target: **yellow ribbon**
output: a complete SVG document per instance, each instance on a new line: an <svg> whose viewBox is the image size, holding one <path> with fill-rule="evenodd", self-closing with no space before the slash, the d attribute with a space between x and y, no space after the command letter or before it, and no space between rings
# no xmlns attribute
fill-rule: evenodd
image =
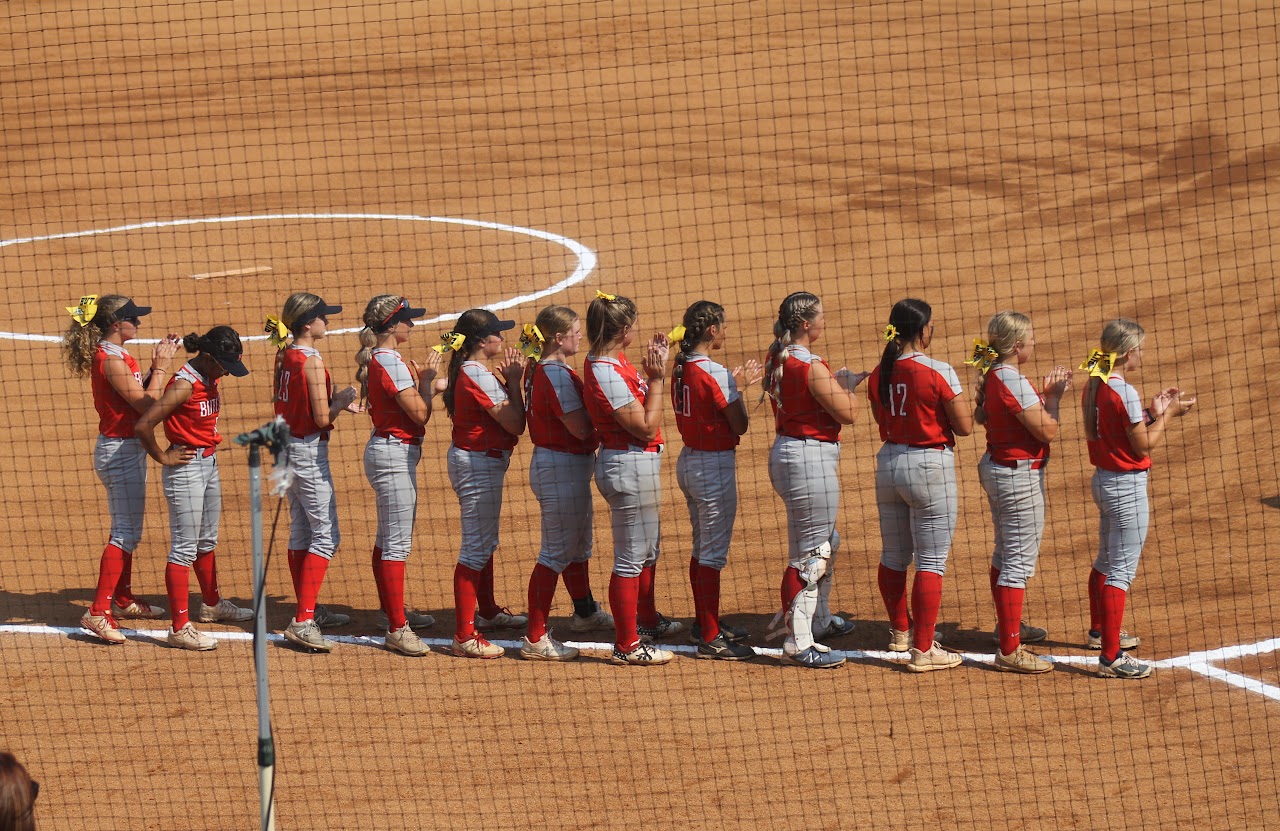
<svg viewBox="0 0 1280 831"><path fill-rule="evenodd" d="M1092 349L1083 363L1079 366L1079 370L1088 370L1090 377L1099 377L1105 382L1109 380L1112 373L1117 355L1115 352L1105 353L1099 349Z"/></svg>
<svg viewBox="0 0 1280 831"><path fill-rule="evenodd" d="M98 295L87 295L80 298L79 305L75 307L65 307L67 311L76 322L82 327L87 326L96 315L98 304Z"/></svg>
<svg viewBox="0 0 1280 831"><path fill-rule="evenodd" d="M282 321L276 315L267 315L264 330L267 333L269 341L278 351L285 347L289 331Z"/></svg>
<svg viewBox="0 0 1280 831"><path fill-rule="evenodd" d="M519 348L522 354L526 359L537 360L541 358L545 341L544 335L535 324L524 324L519 343Z"/></svg>
<svg viewBox="0 0 1280 831"><path fill-rule="evenodd" d="M465 343L466 337L464 334L451 332L441 335L441 344L432 347L433 350L440 354L451 351L455 352L460 351Z"/></svg>
<svg viewBox="0 0 1280 831"><path fill-rule="evenodd" d="M971 357L965 360L963 364L978 368L981 374L985 375L999 358L999 353L986 342L980 339L975 339Z"/></svg>
<svg viewBox="0 0 1280 831"><path fill-rule="evenodd" d="M885 342L887 343L891 342L899 337L899 332L893 324L888 324L885 328L882 335Z"/></svg>
<svg viewBox="0 0 1280 831"><path fill-rule="evenodd" d="M613 294L604 293L597 289L596 292L596 296L598 299L602 299L609 302L617 301L617 296Z"/></svg>
<svg viewBox="0 0 1280 831"><path fill-rule="evenodd" d="M684 340L687 333L686 327L682 325L677 325L668 335L669 342L674 343L679 342Z"/></svg>

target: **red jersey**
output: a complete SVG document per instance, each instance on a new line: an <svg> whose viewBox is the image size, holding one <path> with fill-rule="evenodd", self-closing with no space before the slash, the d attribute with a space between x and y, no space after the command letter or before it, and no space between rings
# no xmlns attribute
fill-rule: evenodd
<svg viewBox="0 0 1280 831"><path fill-rule="evenodd" d="M583 381L568 365L560 361L541 361L534 365L529 397L526 403L526 420L531 440L535 446L571 454L586 455L593 453L598 446L599 439L594 430L585 439L579 439L570 432L560 418L565 414L583 410Z"/></svg>
<svg viewBox="0 0 1280 831"><path fill-rule="evenodd" d="M412 372L399 353L394 350L381 348L373 350L368 368L367 387L368 392L367 405L373 424L375 435L385 438L396 438L411 444L420 444L426 428L414 422L405 412L396 399L400 391L416 388L416 380Z"/></svg>
<svg viewBox="0 0 1280 831"><path fill-rule="evenodd" d="M770 399L775 415L775 427L777 434L797 438L813 438L828 442L838 442L841 424L818 403L809 389L809 375L811 364L816 362L826 366L826 362L811 353L805 346L791 345L788 350L789 354L783 365L783 375L777 397Z"/></svg>
<svg viewBox="0 0 1280 831"><path fill-rule="evenodd" d="M732 450L738 446L740 438L731 428L723 410L741 397L731 373L723 366L713 361L705 354L690 352L684 361L679 388L672 392L677 426L686 446L696 450L709 451Z"/></svg>
<svg viewBox="0 0 1280 831"><path fill-rule="evenodd" d="M933 359L919 352L910 352L899 357L894 365L889 384L889 401L882 401L880 397L881 367L874 368L868 380L868 396L879 427L881 441L915 447L953 447L955 442L946 407L962 390L958 376L950 365Z"/></svg>
<svg viewBox="0 0 1280 831"><path fill-rule="evenodd" d="M1090 461L1097 468L1117 472L1147 471L1152 465L1150 457L1140 458L1133 450L1129 435L1129 427L1144 420L1143 407L1137 391L1121 377L1113 374L1107 382L1099 385L1096 398L1097 410L1097 432L1098 438L1087 442Z"/></svg>
<svg viewBox="0 0 1280 831"><path fill-rule="evenodd" d="M617 450L641 449L655 452L664 444L660 429L651 442L645 443L621 426L615 417L614 412L635 400L643 409L649 385L640 379L638 370L620 353L617 359L587 355L584 382L584 402L603 448Z"/></svg>
<svg viewBox="0 0 1280 831"><path fill-rule="evenodd" d="M1003 363L992 366L983 379L985 422L988 454L993 461L1007 464L1023 460L1047 460L1049 456L1049 444L1036 439L1018 418L1019 414L1044 401L1029 379L1019 373L1015 367Z"/></svg>
<svg viewBox="0 0 1280 831"><path fill-rule="evenodd" d="M192 384L192 392L189 398L164 420L164 429L166 437L171 444L195 448L214 448L223 440L218 431L218 420L220 412L220 395L216 379L207 379L197 371L191 363L186 363L169 382L168 387L180 378Z"/></svg>
<svg viewBox="0 0 1280 831"><path fill-rule="evenodd" d="M480 362L468 359L461 366L457 374L453 395L452 442L459 449L479 452L512 450L518 443L518 437L504 429L488 411L510 400L501 379Z"/></svg>
<svg viewBox="0 0 1280 831"><path fill-rule="evenodd" d="M91 385L94 404L99 416L99 432L107 438L135 438L134 427L139 415L112 386L105 374L106 360L117 358L122 359L137 381L141 384L141 376L138 363L134 357L120 346L107 341L99 341L92 363L91 374Z"/></svg>
<svg viewBox="0 0 1280 831"><path fill-rule="evenodd" d="M304 366L311 357L320 358L319 351L309 346L292 345L282 353L274 406L276 414L282 416L287 424L293 437L303 438L322 432L322 440L328 438L331 429L321 430L315 423ZM332 386L330 376L326 367L325 374L326 404L332 396Z"/></svg>

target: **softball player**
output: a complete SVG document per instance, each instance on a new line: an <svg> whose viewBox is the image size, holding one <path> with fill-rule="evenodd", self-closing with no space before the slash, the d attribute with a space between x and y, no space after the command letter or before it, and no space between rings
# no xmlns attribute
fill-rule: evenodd
<svg viewBox="0 0 1280 831"><path fill-rule="evenodd" d="M504 347L503 332L515 327L515 322L502 320L486 309L472 309L462 313L453 330L442 337L441 350L452 351L444 402L453 422L451 443L447 457L448 476L461 505L462 533L459 557L454 574L456 627L451 649L456 656L486 659L501 657L503 649L490 643L480 632L523 627L529 618L514 614L495 603L493 554L498 546L503 485L512 452L526 426L521 378L524 369L519 350ZM491 372L481 360L499 358L498 373Z"/></svg>
<svg viewBox="0 0 1280 831"><path fill-rule="evenodd" d="M978 466L979 479L987 496L994 527L995 540L990 571L991 589L997 616L995 667L1002 670L1030 674L1052 671L1054 665L1025 650L1022 644L1045 640L1047 631L1024 623L1022 615L1026 583L1034 573L1042 542L1045 516L1045 485L1050 443L1058 433L1060 400L1072 383L1072 370L1058 365L1044 380L1043 393L1037 392L1031 381L1017 370L1033 356L1035 344L1034 331L1029 318L1015 311L1001 311L988 321L986 341L977 341L973 357L966 363L977 367L981 374L976 400L975 419L986 428L987 448Z"/></svg>
<svg viewBox="0 0 1280 831"><path fill-rule="evenodd" d="M637 371L621 352L635 340L638 316L635 304L625 297L599 292L586 313L590 353L585 361L584 404L602 444L595 464L595 484L610 506L614 551L614 563L608 595L615 622L615 643L610 660L614 664L655 665L668 663L675 656L650 641L680 633L684 625L657 612L653 577L660 550L660 470L663 441L660 429L668 345L665 335L654 335L647 345L642 366L647 380L642 382Z"/></svg>
<svg viewBox="0 0 1280 831"><path fill-rule="evenodd" d="M150 372L144 380L135 359L122 345L137 335L143 317L150 313L150 307L141 307L122 295L84 296L77 307L67 307L73 319L63 338L63 353L74 376L90 375L94 404L99 416L99 433L94 452L94 468L107 491L111 526L108 541L100 557L99 578L93 601L81 619L81 627L111 645L125 642L116 622L117 617L158 618L165 610L134 597L131 588L132 557L143 530L147 471L146 454L133 432L137 420L162 392L179 340L178 334L168 334L153 348Z"/></svg>
<svg viewBox="0 0 1280 831"><path fill-rule="evenodd" d="M407 342L415 318L425 315L425 308L412 308L405 296L379 295L369 301L364 311L356 373L374 427L364 451L364 471L376 497L377 529L372 556L372 567L381 607L388 620L384 648L414 657L429 654L429 649L413 630L404 605L405 570L416 519L417 495L416 469L420 459L425 425L431 416L435 382L441 360L440 354L430 351L426 368L420 371L415 362L406 363L396 348Z"/></svg>
<svg viewBox="0 0 1280 831"><path fill-rule="evenodd" d="M840 540L835 524L840 492L838 466L840 453L839 434L842 426L854 423L859 405L853 390L866 377L843 368L833 374L824 360L809 351L825 331L825 315L819 297L806 292L795 292L782 301L764 368L764 389L774 411L776 438L769 454L769 472L772 485L785 504L788 530L788 565L781 584L782 610L787 632L782 662L816 669L840 667L845 660L818 641L851 633L853 624L829 613L831 574Z"/></svg>
<svg viewBox="0 0 1280 831"><path fill-rule="evenodd" d="M1144 412L1137 390L1126 382L1122 374L1141 368L1145 331L1133 320L1117 319L1106 323L1100 339L1101 350L1094 350L1081 368L1091 372L1083 394L1082 407L1090 461L1096 467L1091 484L1092 496L1100 512L1099 551L1088 581L1091 614L1090 645L1096 640L1101 651L1097 673L1100 677L1147 678L1152 669L1122 650L1122 639L1128 637L1121 627L1127 593L1134 578L1149 525L1148 472L1151 466L1150 452L1159 442L1171 417L1182 417L1194 407L1195 398L1185 398L1179 388L1166 388L1156 395Z"/></svg>
<svg viewBox="0 0 1280 831"><path fill-rule="evenodd" d="M614 627L613 618L595 601L590 588L588 564L592 554L592 499L590 490L598 438L583 404L583 382L564 360L576 354L582 339L582 324L576 312L566 306L550 306L543 309L521 339L523 353L530 359L526 375L526 422L534 448L529 473L531 487L539 503L541 516L541 547L528 584L528 627L520 654L529 660L573 660L579 651L559 643L547 632L546 625L557 582L562 578L575 606L569 628L576 633Z"/></svg>
<svg viewBox="0 0 1280 831"><path fill-rule="evenodd" d="M218 642L191 626L188 609L189 572L194 568L202 596L196 617L203 623L249 620L254 612L237 606L219 595L215 556L221 507L221 487L216 451L222 440L217 424L221 413L218 380L227 373L239 378L249 374L241 360L242 348L238 334L229 326L216 326L202 336L192 333L183 338L183 348L189 353L196 353L169 382L161 398L140 417L134 431L147 453L162 465L162 486L169 505L171 546L165 576L173 623L166 639L171 646L202 652L215 649ZM162 422L170 446L162 451L155 437L155 427Z"/></svg>
<svg viewBox="0 0 1280 831"><path fill-rule="evenodd" d="M314 343L327 335L327 317L341 312L342 306L331 306L312 293L296 293L287 298L279 318L267 316L267 331L279 350L272 394L276 412L289 426L288 465L294 474L287 491L291 517L288 562L297 601L295 616L283 633L286 639L302 647L329 652L334 643L323 638L319 627L345 625L351 618L330 611L316 602L326 570L340 541L333 479L329 465L329 439L336 417L345 410L360 411L354 387L349 386L334 396L330 375ZM286 334L293 334L293 343L285 347Z"/></svg>
<svg viewBox="0 0 1280 831"><path fill-rule="evenodd" d="M681 324L671 336L680 340L673 371L673 406L684 445L677 462L677 479L685 499L693 531L693 549L689 569L696 619L693 632L697 658L740 660L754 658L754 650L742 643L749 634L744 630L720 625L719 616L721 571L725 567L737 511L736 448L748 427L748 415L738 384L742 378L746 387L761 380L762 369L756 360L732 371L711 360L707 353L723 347L727 323L723 307L705 299L688 307Z"/></svg>
<svg viewBox="0 0 1280 831"><path fill-rule="evenodd" d="M943 576L958 514L957 484L954 453L955 435L969 436L974 424L955 369L926 355L935 329L930 305L920 299L904 299L893 305L884 334L885 345L879 365L871 372L868 395L883 443L876 457L876 496L882 543L877 582L890 619L890 650L901 651L909 643L908 671L920 673L951 668L963 662L959 655L944 650L934 638L941 601ZM914 562L916 569L908 610L906 595L907 569Z"/></svg>

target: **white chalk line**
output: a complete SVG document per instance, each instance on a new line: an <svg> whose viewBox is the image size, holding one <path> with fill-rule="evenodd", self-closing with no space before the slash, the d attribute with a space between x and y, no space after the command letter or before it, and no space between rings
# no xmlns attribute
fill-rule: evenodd
<svg viewBox="0 0 1280 831"><path fill-rule="evenodd" d="M577 266L570 275L551 286L526 294L482 306L495 312L532 302L556 294L573 285L583 282L599 261L595 252L575 240L549 231L481 220L451 217L425 216L410 214L330 213L288 213L278 214L193 218L135 223L100 229L93 229L48 235L0 240L0 248L22 244L104 235L123 232L209 224L224 224L265 221L326 220L365 220L431 222L521 234L561 245L577 256ZM54 343L61 343L61 335L42 335L0 331L0 339ZM428 325L456 319L465 309L455 311L416 321L420 325ZM328 335L356 334L362 327L331 330ZM268 339L266 335L243 335L241 341L262 341ZM131 342L142 344L155 344L159 338L139 338Z"/></svg>
<svg viewBox="0 0 1280 831"><path fill-rule="evenodd" d="M1280 702L1280 688L1249 676L1223 669L1209 662L1271 653L1280 648L1280 639L1271 639L1251 644L1232 646L1149 662L1156 669L1183 668ZM88 634L80 627L21 624L0 625L0 634L41 635L59 635ZM871 650L831 650L836 654L854 662L881 661L904 663L910 658L907 653ZM383 638L376 636L346 635L325 633L325 638L340 644L383 648ZM1039 655L1044 659L1057 664L1092 666L1098 662L1096 655ZM121 628L121 632L134 639L163 642L168 629L135 629ZM564 641L569 645L587 652L608 654L612 651L613 643L585 641ZM241 631L203 632L216 640L231 642L252 640L252 633ZM958 653L967 662L990 665L995 658L991 653ZM697 648L683 644L659 644L663 649L691 656ZM780 648L752 647L758 656L778 658L782 655ZM522 642L517 640L490 640L494 644L510 650L518 650ZM428 645L446 648L453 642L446 638L421 638ZM267 637L272 643L287 643L280 633L270 632Z"/></svg>

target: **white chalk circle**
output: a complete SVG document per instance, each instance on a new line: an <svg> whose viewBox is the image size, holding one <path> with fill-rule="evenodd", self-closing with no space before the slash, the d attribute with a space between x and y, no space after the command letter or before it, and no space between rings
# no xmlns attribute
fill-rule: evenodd
<svg viewBox="0 0 1280 831"><path fill-rule="evenodd" d="M338 213L299 213L197 218L148 222L50 235L0 240L0 249L15 245L94 236L133 231L211 224L303 220L375 220L409 222L429 222L516 233L561 245L577 256L577 267L567 277L548 287L530 293L482 305L487 309L498 311L538 300L558 293L571 286L583 282L596 266L597 257L594 252L575 240L547 231L474 219L396 214ZM0 339L57 343L63 338L54 336L0 331ZM419 320L418 324L430 324L455 319L464 309L430 318ZM243 341L266 340L265 334L241 337ZM330 334L347 334L360 331L356 328L335 330ZM156 343L157 339L136 339L135 343Z"/></svg>

